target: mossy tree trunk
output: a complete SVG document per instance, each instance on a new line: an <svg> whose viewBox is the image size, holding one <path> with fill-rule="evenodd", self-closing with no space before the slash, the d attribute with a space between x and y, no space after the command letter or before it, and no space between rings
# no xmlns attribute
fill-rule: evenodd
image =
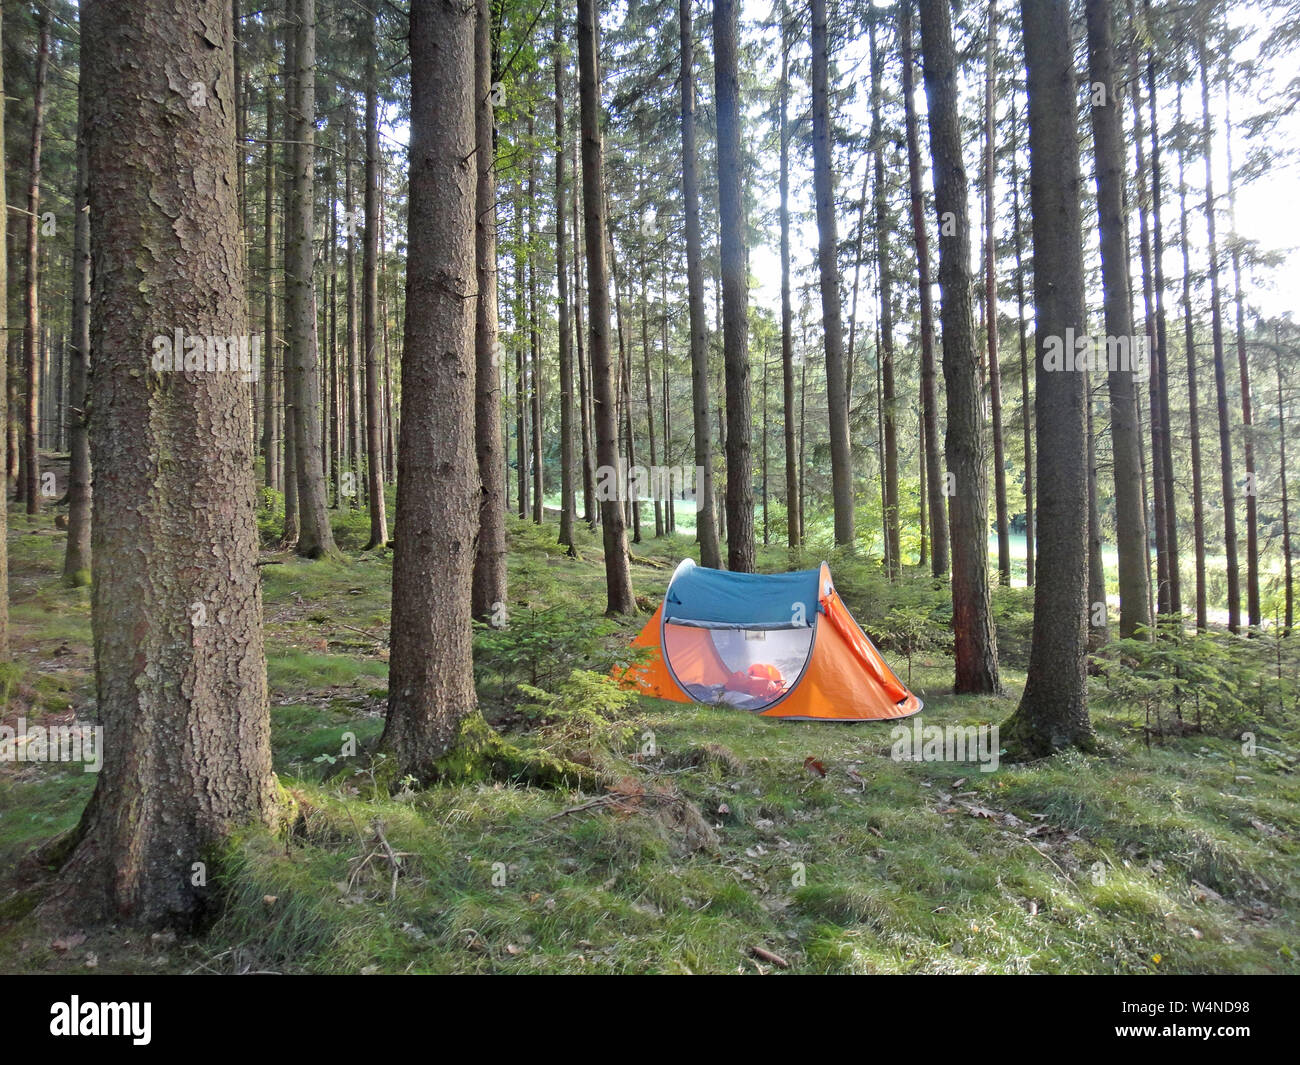
<svg viewBox="0 0 1300 1065"><path fill-rule="evenodd" d="M244 336L248 322L236 196L232 8L222 0L193 0L185 5L149 0L123 5L94 0L81 9L93 249L92 346L97 355L90 443L95 471L93 546L97 572L92 600L97 702L103 725L103 766L73 849L46 904L89 918L124 918L147 925L191 925L210 901L203 871L211 850L239 826L270 820L277 806L270 750L249 410L246 385L238 371L158 372L150 365L156 337ZM138 61L141 55L160 56L164 71ZM161 77L184 91L158 92Z"/></svg>

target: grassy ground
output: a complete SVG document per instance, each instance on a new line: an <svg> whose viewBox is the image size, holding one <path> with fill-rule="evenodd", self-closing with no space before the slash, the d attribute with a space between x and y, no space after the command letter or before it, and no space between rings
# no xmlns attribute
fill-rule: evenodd
<svg viewBox="0 0 1300 1065"><path fill-rule="evenodd" d="M576 561L551 547L552 529L512 528L511 618L523 633L511 648L487 644L480 696L490 717L518 743L588 758L619 782L606 796L490 782L437 787L422 793L376 794L364 745L379 734L385 702L389 556L357 554L365 525L356 517L338 527L352 560L341 566L268 553L263 571L275 770L302 803L303 817L289 840L252 832L236 841L211 877L226 902L221 916L201 939L114 930L41 929L30 919L31 895L13 891L12 870L33 847L75 824L95 778L77 767L0 763L0 970L28 972L756 972L1261 972L1300 972L1297 798L1295 707L1258 725L1266 752L1247 758L1239 740L1188 734L1147 747L1136 710L1093 699L1102 752L980 772L975 764L893 761L889 726L778 722L736 712L649 701L624 709L615 722L529 715L515 682L561 690L570 667L603 668L641 622L606 625L599 545L589 537ZM10 678L5 724L93 717L88 592L59 582L63 536L44 518L33 524L15 513L9 518L13 645L21 674ZM1023 602L1008 602L1003 637L1005 696L984 698L950 696L952 661L937 649L916 656L912 687L926 700L925 725L1000 722L1015 706L1024 664ZM920 578L891 589L860 564L833 561L841 593L867 627L899 602L943 599ZM669 540L635 545L637 593L652 605L689 543ZM768 549L762 569L788 565L784 551Z"/></svg>

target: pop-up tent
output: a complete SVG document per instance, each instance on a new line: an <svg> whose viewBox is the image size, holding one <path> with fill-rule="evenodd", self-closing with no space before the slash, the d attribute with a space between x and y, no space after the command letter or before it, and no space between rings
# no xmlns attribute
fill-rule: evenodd
<svg viewBox="0 0 1300 1065"><path fill-rule="evenodd" d="M652 696L675 701L734 706L771 717L826 720L885 720L909 717L922 709L922 703L896 677L838 596L825 562L817 569L768 575L740 573L702 568L688 558L675 571L662 604L631 645L654 650L643 662L625 672L621 682Z"/></svg>

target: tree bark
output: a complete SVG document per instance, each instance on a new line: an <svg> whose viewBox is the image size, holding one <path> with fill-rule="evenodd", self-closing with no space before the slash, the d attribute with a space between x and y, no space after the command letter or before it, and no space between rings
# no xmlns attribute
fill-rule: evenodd
<svg viewBox="0 0 1300 1065"><path fill-rule="evenodd" d="M279 457L276 430L275 377L277 343L276 330L275 248L277 227L275 196L276 178L275 153L275 90L269 82L266 93L266 137L264 171L263 258L265 268L263 322L263 367L262 371L263 409L261 448L264 459L264 486L269 489L275 489L279 482L277 470Z"/></svg>
<svg viewBox="0 0 1300 1065"><path fill-rule="evenodd" d="M726 450L727 479L726 490L728 568L737 572L754 572L755 562L753 477L751 450L750 376L748 341L748 287L742 185L743 167L740 150L741 124L737 47L737 0L713 0L715 98L717 114L717 172L719 189L720 254L722 277L724 356L727 425Z"/></svg>
<svg viewBox="0 0 1300 1065"><path fill-rule="evenodd" d="M782 62L780 80L780 140L779 207L781 274L781 306L785 483L788 535L788 543L791 548L801 547L799 472L795 450L795 422L793 318L791 291L789 181L790 159L790 133L788 119L789 94L789 58L794 28L787 5L783 1L781 11Z"/></svg>
<svg viewBox="0 0 1300 1065"><path fill-rule="evenodd" d="M70 374L68 406L70 419L70 461L68 491L68 529L63 572L64 580L78 586L88 584L92 562L91 525L92 491L88 426L89 377L91 352L90 343L91 252L90 241L88 147L85 120L88 102L85 98L85 77L79 75L76 150L77 168L73 207L75 213L73 247L71 344L70 349Z"/></svg>
<svg viewBox="0 0 1300 1065"><path fill-rule="evenodd" d="M1209 104L1209 87L1207 46L1203 36L1197 43L1202 109L1202 148L1205 170L1205 213L1209 266L1211 323L1220 450L1220 463L1227 587L1228 627L1233 634L1240 632L1240 581L1236 524L1236 493L1232 451L1231 427L1228 404L1221 304L1220 269L1216 228L1216 210L1211 152L1212 132Z"/></svg>
<svg viewBox="0 0 1300 1065"><path fill-rule="evenodd" d="M1194 339L1194 323L1191 304L1192 285L1184 150L1180 143L1177 147L1178 163L1180 218L1180 243L1182 258L1183 278L1181 299L1184 317L1184 341L1187 367L1189 434L1189 446L1192 474L1193 527L1194 531L1195 603L1196 628L1204 632L1208 626L1203 481L1199 418L1198 371ZM1177 97L1176 125L1181 126L1183 121L1182 86L1179 82Z"/></svg>
<svg viewBox="0 0 1300 1065"><path fill-rule="evenodd" d="M472 587L472 615L484 621L505 603L507 593L505 471L501 431L500 378L500 345L498 327L496 182L495 177L495 120L492 102L494 74L492 67L492 0L475 0L475 130L476 198L475 221L477 294L475 324L475 446L481 489L479 501L479 527Z"/></svg>
<svg viewBox="0 0 1300 1065"><path fill-rule="evenodd" d="M462 723L477 711L472 662L471 593L481 489L475 451L475 330L477 166L476 151L475 7L449 0L414 0L409 21L412 77L407 278L402 373L402 424L398 457L398 489L393 566L392 626L388 716L380 746L392 751L398 771L426 781L436 774L435 762L456 745Z"/></svg>
<svg viewBox="0 0 1300 1065"><path fill-rule="evenodd" d="M234 114L216 102L233 98L232 20L227 0L194 0L185 6L150 0L124 5L95 0L82 6L82 50L86 88L93 268L92 347L96 354L95 412L90 429L95 484L93 534L97 570L92 599L98 711L104 727L102 769L78 830L79 839L46 905L87 918L125 919L136 925L193 927L213 901L203 873L211 851L240 826L271 820L275 814L254 505L254 483L247 389L238 372L159 372L149 367L163 337L245 336L248 322L235 185ZM208 86L209 106L193 107L188 93L158 93L158 73L141 55L165 56L172 83Z"/></svg>
<svg viewBox="0 0 1300 1065"><path fill-rule="evenodd" d="M296 81L294 124L294 179L297 190L289 219L291 228L286 251L288 308L287 315L291 333L295 447L298 486L299 528L296 552L306 558L332 557L338 555L329 521L327 492L322 459L324 444L322 429L320 360L315 299L313 242L314 205L316 30L315 0L294 0L297 17L294 77Z"/></svg>
<svg viewBox="0 0 1300 1065"><path fill-rule="evenodd" d="M365 125L366 147L363 201L364 222L361 306L361 350L364 356L366 424L366 468L370 531L365 551L384 547L388 539L384 475L384 409L381 389L378 338L378 260L380 241L379 206L379 158L376 14L363 20L365 59Z"/></svg>
<svg viewBox="0 0 1300 1065"><path fill-rule="evenodd" d="M884 132L881 118L884 54L877 46L876 17L873 13L869 31L872 56L872 137L874 173L873 197L880 305L879 328L879 361L881 373L884 480L884 518L887 568L890 573L897 575L902 573L900 524L896 397L894 361L892 266L889 234L892 222L888 215L883 148Z"/></svg>
<svg viewBox="0 0 1300 1065"><path fill-rule="evenodd" d="M39 345L40 323L39 289L40 267L40 187L42 168L42 144L45 121L45 102L50 50L50 9L42 5L37 25L38 41L33 88L26 228L26 252L24 290L25 323L24 352L25 397L23 407L23 493L27 514L32 515L40 511L39 406Z"/></svg>
<svg viewBox="0 0 1300 1065"><path fill-rule="evenodd" d="M1249 366L1247 351L1241 264L1241 242L1236 232L1236 187L1232 153L1233 127L1229 110L1226 123L1230 249L1233 279L1236 349L1240 378L1243 452L1246 480L1247 590L1247 621L1252 634L1262 626L1258 532L1258 487L1254 450L1254 424ZM1225 111L1231 108L1231 82L1225 82Z"/></svg>
<svg viewBox="0 0 1300 1065"><path fill-rule="evenodd" d="M1046 359L1050 338L1063 338L1070 328L1079 336L1086 332L1082 254L1081 186L1068 0L1021 0L1028 87L1030 168L1036 320L1036 404L1038 481L1053 488L1039 498L1040 566L1035 591L1033 636L1027 680L1021 702L1002 730L1004 741L1031 758L1069 746L1091 747L1093 739L1087 704L1086 574L1087 476L1078 459L1085 449L1087 384L1082 372L1053 369Z"/></svg>
<svg viewBox="0 0 1300 1065"><path fill-rule="evenodd" d="M842 324L838 259L838 243L832 170L832 151L829 107L827 17L825 0L810 0L812 56L811 77L813 130L814 184L819 240L819 274L823 317L834 514L834 537L836 545L851 546L854 541L854 490Z"/></svg>
<svg viewBox="0 0 1300 1065"><path fill-rule="evenodd" d="M701 227L697 169L695 111L693 26L693 0L679 0L679 21L681 76L681 130L683 150L682 179L687 267L687 293L690 339L694 451L697 474L695 488L696 528L702 566L721 569L721 558L714 504L715 496L713 469L712 435L709 426L710 411L707 325L704 304Z"/></svg>
<svg viewBox="0 0 1300 1065"><path fill-rule="evenodd" d="M1026 586L1034 587L1036 579L1036 539L1032 403L1030 391L1029 364L1025 309L1026 305L1023 252L1021 200L1021 183L1019 165L1019 116L1013 102L1012 113L1012 149L1013 227L1016 265L1017 321L1020 367L1024 476L1026 571Z"/></svg>
<svg viewBox="0 0 1300 1065"><path fill-rule="evenodd" d="M940 466L939 419L934 350L934 326L928 234L925 217L918 121L914 101L915 96L912 15L914 0L903 0L900 25L903 69L902 80L905 111L912 227L918 270L918 291L920 307L921 388L923 431L930 527L931 573L937 579L947 575L949 564L948 518L944 482Z"/></svg>
<svg viewBox="0 0 1300 1065"><path fill-rule="evenodd" d="M987 468L979 360L975 345L972 306L967 179L962 155L955 57L948 0L920 0L924 77L929 108L930 139L939 234L943 367L947 396L947 426L945 446L948 473L955 480L949 501L957 692L994 692L1001 688L991 604L987 542Z"/></svg>
<svg viewBox="0 0 1300 1065"><path fill-rule="evenodd" d="M0 435L0 473L6 477L4 497L7 511L7 479L11 449L9 429L13 419L13 410L9 395L11 382L9 378L10 340L8 294L8 246L7 225L0 226L0 292L0 338L0 402L5 404L6 425ZM7 535L0 537L0 662L10 661L8 586L8 556ZM5 144L4 98L3 0L0 0L0 152ZM0 204L7 204L7 169L0 166Z"/></svg>
<svg viewBox="0 0 1300 1065"><path fill-rule="evenodd" d="M561 9L557 4L553 28L552 51L555 93L554 105L556 266L558 294L558 332L560 391L560 435L561 493L559 544L566 547L570 556L576 556L574 537L576 521L576 496L574 476L574 429L575 425L573 360L570 344L570 320L565 216L567 179L565 165L567 148L564 121L564 65L562 43L564 24Z"/></svg>
<svg viewBox="0 0 1300 1065"><path fill-rule="evenodd" d="M631 614L637 611L631 583L625 519L617 491L609 491L609 480L617 481L617 428L615 419L614 376L610 358L610 306L603 168L599 59L599 26L596 0L578 0L579 95L581 116L583 197L588 284L588 323L599 478L606 481L600 499L607 591L607 614Z"/></svg>
<svg viewBox="0 0 1300 1065"><path fill-rule="evenodd" d="M1110 357L1112 339L1127 344L1134 332L1130 306L1130 285L1124 189L1125 148L1109 0L1085 0L1092 102L1091 110L1104 297L1105 347L1093 349ZM1120 599L1120 637L1127 639L1150 627L1148 537L1142 502L1141 439L1138 426L1134 377L1148 369L1108 364L1107 379L1110 407Z"/></svg>
<svg viewBox="0 0 1300 1065"><path fill-rule="evenodd" d="M1163 182L1157 100L1156 64L1153 49L1148 49L1146 66L1147 98L1151 137L1150 169L1151 175L1151 206L1154 249L1153 264L1154 297L1156 314L1156 349L1161 433L1160 462L1165 508L1165 540L1168 559L1166 569L1168 585L1166 612L1176 616L1182 612L1180 560L1169 397L1168 330L1165 306L1164 243L1162 219L1162 192ZM1144 0L1148 23L1152 20L1150 0Z"/></svg>

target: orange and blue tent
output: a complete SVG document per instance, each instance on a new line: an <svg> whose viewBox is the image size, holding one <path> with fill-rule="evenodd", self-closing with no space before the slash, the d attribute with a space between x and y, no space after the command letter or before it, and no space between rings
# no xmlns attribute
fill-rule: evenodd
<svg viewBox="0 0 1300 1065"><path fill-rule="evenodd" d="M774 574L750 574L704 568L687 559L677 567L661 605L631 645L648 650L641 661L624 672L621 683L649 696L681 702L731 706L765 716L807 720L890 720L908 717L922 710L923 702L901 683L839 597L825 562L818 569Z"/></svg>

